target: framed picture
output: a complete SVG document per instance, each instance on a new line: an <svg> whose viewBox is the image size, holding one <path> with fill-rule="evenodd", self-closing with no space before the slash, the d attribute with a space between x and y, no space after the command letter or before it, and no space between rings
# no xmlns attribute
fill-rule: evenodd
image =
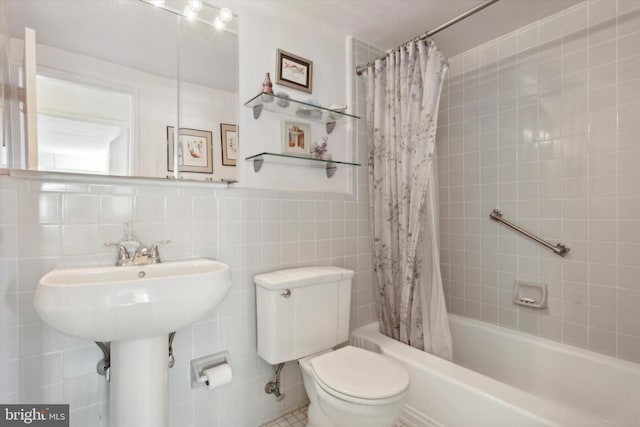
<svg viewBox="0 0 640 427"><path fill-rule="evenodd" d="M181 128L178 133L179 140L178 147L178 164L181 172L213 173L212 132L200 130ZM168 170L173 172L174 158L174 127L167 126L168 162Z"/></svg>
<svg viewBox="0 0 640 427"><path fill-rule="evenodd" d="M304 157L310 156L311 148L311 139L310 126L309 124L286 120L282 120L282 153Z"/></svg>
<svg viewBox="0 0 640 427"><path fill-rule="evenodd" d="M222 164L226 166L236 166L238 147L238 142L237 125L220 123L222 154Z"/></svg>
<svg viewBox="0 0 640 427"><path fill-rule="evenodd" d="M277 48L276 81L276 83L285 86L305 92L312 93L312 84L313 62Z"/></svg>

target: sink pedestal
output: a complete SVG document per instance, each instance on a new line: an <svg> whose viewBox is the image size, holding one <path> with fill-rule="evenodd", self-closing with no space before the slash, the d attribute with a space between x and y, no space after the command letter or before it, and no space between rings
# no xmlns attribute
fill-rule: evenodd
<svg viewBox="0 0 640 427"><path fill-rule="evenodd" d="M168 427L168 340L166 335L142 339L117 341L111 342L110 397L110 424L119 427Z"/></svg>

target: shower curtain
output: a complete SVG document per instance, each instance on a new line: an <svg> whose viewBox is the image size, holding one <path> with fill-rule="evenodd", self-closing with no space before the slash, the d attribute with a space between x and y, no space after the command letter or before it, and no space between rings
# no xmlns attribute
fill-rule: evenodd
<svg viewBox="0 0 640 427"><path fill-rule="evenodd" d="M435 150L435 140L439 102L444 76L448 67L446 59L431 40L417 40L387 54L386 60L378 60L368 68L366 78L369 185L376 299L381 332L402 342L450 360L453 355L440 269L438 233L438 213Z"/></svg>

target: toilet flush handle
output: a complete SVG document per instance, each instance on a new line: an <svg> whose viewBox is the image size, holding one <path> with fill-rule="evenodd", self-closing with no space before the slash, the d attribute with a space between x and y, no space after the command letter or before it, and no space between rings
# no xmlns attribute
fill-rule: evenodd
<svg viewBox="0 0 640 427"><path fill-rule="evenodd" d="M280 294L285 298L289 298L291 295L291 291L290 289L286 289Z"/></svg>

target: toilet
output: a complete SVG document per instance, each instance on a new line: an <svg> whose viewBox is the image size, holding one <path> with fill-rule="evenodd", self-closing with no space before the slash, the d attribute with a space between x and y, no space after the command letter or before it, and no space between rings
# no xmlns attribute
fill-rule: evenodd
<svg viewBox="0 0 640 427"><path fill-rule="evenodd" d="M266 362L275 365L296 359L302 371L304 386L310 401L307 427L391 427L399 417L409 385L408 373L401 366L379 354L349 345L336 349L337 346L348 341L349 331L351 286L353 271L336 267L308 267L275 271L254 276L256 288L258 353Z"/></svg>

